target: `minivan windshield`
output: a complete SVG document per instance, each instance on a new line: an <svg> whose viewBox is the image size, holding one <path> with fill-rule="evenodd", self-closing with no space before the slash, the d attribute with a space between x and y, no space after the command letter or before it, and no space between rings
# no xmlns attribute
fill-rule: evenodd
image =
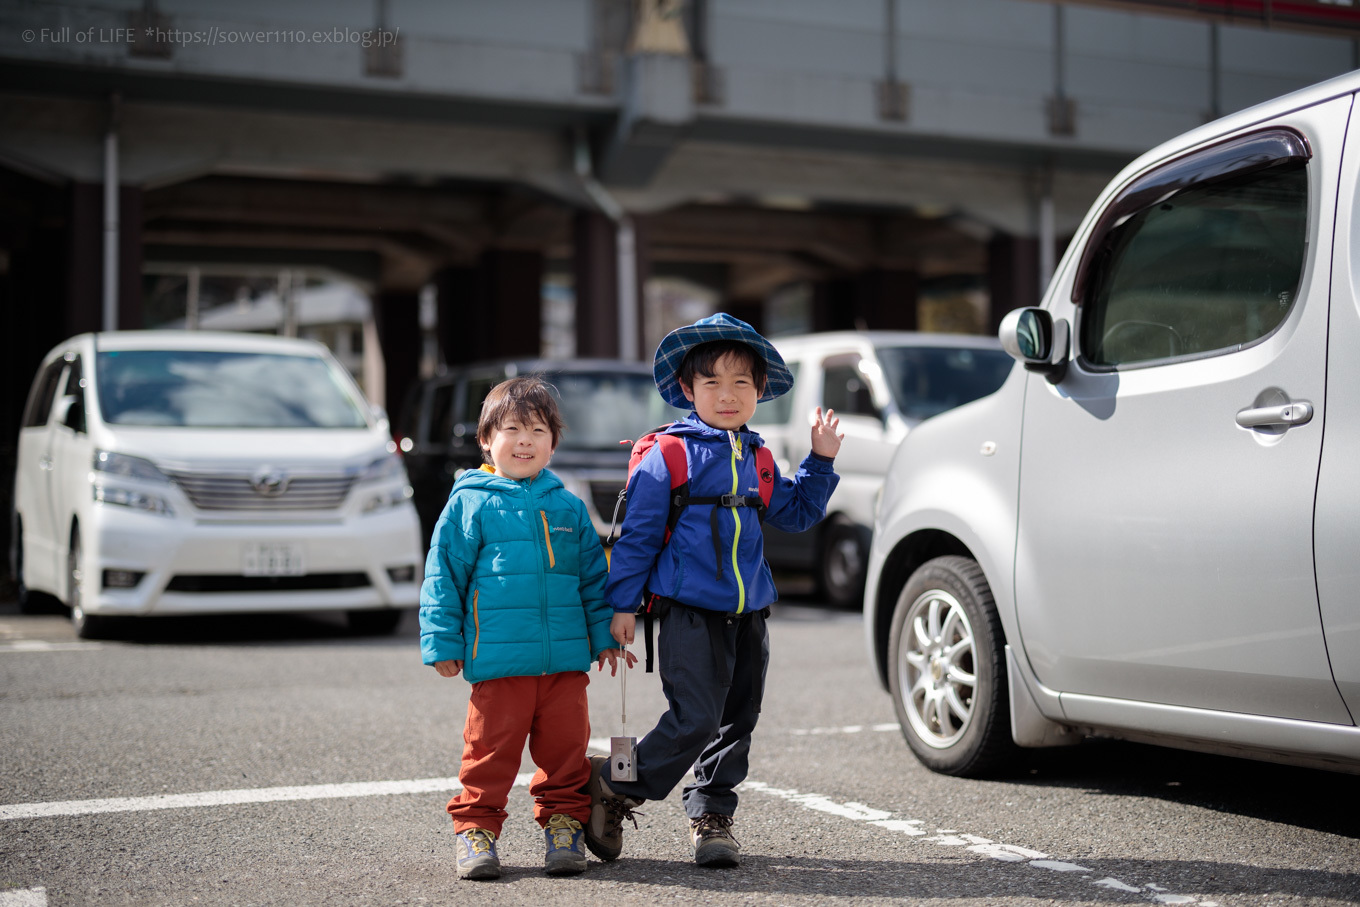
<svg viewBox="0 0 1360 907"><path fill-rule="evenodd" d="M880 347L878 353L888 384L901 413L907 419L922 420L993 393L1004 383L1014 361L1004 350L961 347Z"/></svg>
<svg viewBox="0 0 1360 907"><path fill-rule="evenodd" d="M562 416L566 426L558 449L571 450L628 450L620 445L621 440L634 440L656 427L684 417L688 413L671 407L662 400L650 375L612 373L564 372L546 376L548 380L557 390Z"/></svg>
<svg viewBox="0 0 1360 907"><path fill-rule="evenodd" d="M313 356L263 353L190 350L108 350L97 353L98 404L104 422L115 425L202 428L305 428L346 429L365 428L367 423L358 403L326 360Z"/></svg>

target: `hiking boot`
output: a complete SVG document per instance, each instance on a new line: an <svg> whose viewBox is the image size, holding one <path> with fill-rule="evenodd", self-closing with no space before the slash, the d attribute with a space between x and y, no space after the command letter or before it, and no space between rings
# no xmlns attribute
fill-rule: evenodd
<svg viewBox="0 0 1360 907"><path fill-rule="evenodd" d="M591 773L590 778L583 790L591 799L591 816L584 829L585 842L590 851L603 861L615 861L621 853L623 836L622 823L625 818L633 821L636 829L637 823L632 809L645 801L615 794L605 781L604 774L608 767L608 758L601 755L590 756Z"/></svg>
<svg viewBox="0 0 1360 907"><path fill-rule="evenodd" d="M732 817L713 813L706 813L700 818L691 820L692 836L695 849L695 863L701 866L712 867L734 867L740 863L740 847L730 830L733 823Z"/></svg>
<svg viewBox="0 0 1360 907"><path fill-rule="evenodd" d="M501 876L501 869L495 846L496 836L488 830L480 828L471 828L466 831L458 834L458 854L457 863L459 877L463 879L479 880L496 879Z"/></svg>
<svg viewBox="0 0 1360 907"><path fill-rule="evenodd" d="M554 876L576 875L585 871L587 867L587 858L582 847L583 825L576 819L564 814L553 814L544 828L547 846L544 868L546 874Z"/></svg>

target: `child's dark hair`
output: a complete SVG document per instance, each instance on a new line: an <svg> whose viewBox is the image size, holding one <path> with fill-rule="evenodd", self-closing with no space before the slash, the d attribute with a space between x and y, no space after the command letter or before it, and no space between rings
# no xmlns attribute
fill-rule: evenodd
<svg viewBox="0 0 1360 907"><path fill-rule="evenodd" d="M478 445L488 444L493 433L509 420L523 422L533 419L543 422L551 431L553 448L555 449L565 428L556 399L551 392L549 384L539 375L525 375L506 380L493 388L483 402L477 428ZM483 461L490 462L489 454L483 449Z"/></svg>
<svg viewBox="0 0 1360 907"><path fill-rule="evenodd" d="M714 375L717 362L729 355L750 370L758 394L763 395L767 377L767 364L764 358L750 345L740 341L723 339L698 344L687 352L676 371L676 375L681 384L692 390L695 376L710 377Z"/></svg>

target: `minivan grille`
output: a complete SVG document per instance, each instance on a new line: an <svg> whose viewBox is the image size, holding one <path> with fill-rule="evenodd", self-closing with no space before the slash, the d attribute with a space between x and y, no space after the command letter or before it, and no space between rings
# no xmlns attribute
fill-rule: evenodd
<svg viewBox="0 0 1360 907"><path fill-rule="evenodd" d="M623 489L623 485L613 481L594 481L589 483L591 500L597 514L606 522L611 519L619 492ZM619 506L619 521L622 522L626 506Z"/></svg>
<svg viewBox="0 0 1360 907"><path fill-rule="evenodd" d="M249 476L243 475L170 472L171 479L182 488L197 509L207 510L333 510L341 506L355 480L353 476L338 475L326 476L301 476L288 479L281 490L271 494L258 491Z"/></svg>

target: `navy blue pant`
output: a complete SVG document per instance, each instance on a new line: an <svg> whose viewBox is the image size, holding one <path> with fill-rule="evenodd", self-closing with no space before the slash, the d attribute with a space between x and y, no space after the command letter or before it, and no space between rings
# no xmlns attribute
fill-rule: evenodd
<svg viewBox="0 0 1360 907"><path fill-rule="evenodd" d="M769 657L769 644L764 611L735 616L675 605L662 620L657 640L659 672L669 707L652 730L639 741L636 759L638 782L608 782L613 792L637 799L663 800L693 768L694 780L684 788L683 798L687 815L696 819L709 812L732 817L739 801L734 788L746 778L752 733L759 715Z"/></svg>

